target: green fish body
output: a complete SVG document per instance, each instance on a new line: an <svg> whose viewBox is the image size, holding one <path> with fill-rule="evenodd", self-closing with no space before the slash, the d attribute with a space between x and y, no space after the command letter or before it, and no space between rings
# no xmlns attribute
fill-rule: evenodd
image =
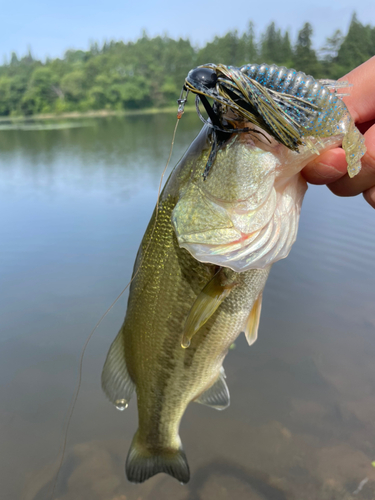
<svg viewBox="0 0 375 500"><path fill-rule="evenodd" d="M102 386L109 400L118 407L125 408L135 390L137 395L139 426L131 445L126 464L127 478L133 482L142 482L162 471L185 483L189 480L189 469L179 435L179 424L188 404L193 401L219 409L229 406L229 394L222 365L228 350L240 333L244 332L250 346L257 338L263 290L272 264L287 256L296 238L302 202L307 186L299 171L322 151L342 144L347 152L350 176L357 174L364 151L363 139L342 102L328 90L340 88L340 84L315 82L302 73L266 65L250 65L241 69L217 65L206 65L190 72L185 82L185 91L196 93L211 118L174 170L166 184L142 241L135 264L125 320L108 353L102 376ZM180 117L186 100L181 98L179 112ZM207 98L213 99L215 103L211 108Z"/></svg>
<svg viewBox="0 0 375 500"><path fill-rule="evenodd" d="M207 129L204 129L170 177L161 196L156 223L154 213L140 247L136 260L125 321L110 349L103 371L102 380L103 389L115 405L126 405L135 389L138 403L139 425L129 452L126 468L128 479L134 482L142 482L158 472L166 472L185 484L189 479L189 470L178 433L181 419L188 404L193 400L220 409L229 406L229 394L224 378L222 363L231 345L240 333L249 330L249 338L256 335L259 306L255 305L264 288L270 266L239 273L212 264L199 262L186 250L180 247L171 221L173 211L193 172L203 171L207 156ZM195 314L199 323L189 329L194 334L188 349L181 346L187 319ZM231 148L225 153L225 161L232 162ZM249 315L255 304L254 319L248 327Z"/></svg>

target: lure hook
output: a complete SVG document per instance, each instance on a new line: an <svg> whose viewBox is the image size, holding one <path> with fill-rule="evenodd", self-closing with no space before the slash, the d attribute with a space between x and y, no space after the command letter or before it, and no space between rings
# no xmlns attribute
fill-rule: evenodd
<svg viewBox="0 0 375 500"><path fill-rule="evenodd" d="M178 104L177 118L180 120L184 112L184 108L187 101L187 98L189 93L189 89L187 89L184 85L181 91L180 98L177 100ZM185 96L184 97L184 92L186 92Z"/></svg>

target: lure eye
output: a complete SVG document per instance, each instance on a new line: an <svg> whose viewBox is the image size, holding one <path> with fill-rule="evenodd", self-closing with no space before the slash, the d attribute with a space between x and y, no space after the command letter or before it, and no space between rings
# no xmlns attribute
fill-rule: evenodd
<svg viewBox="0 0 375 500"><path fill-rule="evenodd" d="M197 68L190 71L188 76L188 80L196 86L203 86L207 88L214 88L217 82L217 76L215 71L209 68Z"/></svg>

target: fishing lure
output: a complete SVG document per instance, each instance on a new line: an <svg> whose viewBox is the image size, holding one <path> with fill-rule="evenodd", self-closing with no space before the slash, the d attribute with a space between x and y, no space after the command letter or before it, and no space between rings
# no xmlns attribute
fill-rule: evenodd
<svg viewBox="0 0 375 500"><path fill-rule="evenodd" d="M189 90L196 95L197 108L200 99L210 117L213 136L211 153L204 176L206 178L221 144L227 140L229 133L250 131L260 133L257 129L238 127L226 117L228 109L242 118L244 123L249 123L259 127L292 151L299 151L301 146L307 146L313 153L318 154L319 139L335 136L342 136L342 146L346 154L349 176L353 177L358 174L361 168L361 158L365 153L364 138L356 127L342 99L347 94L338 92L342 88L349 87L348 83L329 80L316 80L302 72L275 65L258 64L247 64L240 68L218 64L206 64L190 71L186 78L179 102L179 114L183 109ZM210 106L207 97L214 99L214 106ZM198 113L204 122L204 119L198 109Z"/></svg>

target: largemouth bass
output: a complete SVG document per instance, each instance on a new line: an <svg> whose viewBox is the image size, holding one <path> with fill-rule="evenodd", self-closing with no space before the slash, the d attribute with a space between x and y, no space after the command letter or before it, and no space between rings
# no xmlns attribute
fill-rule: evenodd
<svg viewBox="0 0 375 500"><path fill-rule="evenodd" d="M250 346L257 338L263 290L272 264L287 256L296 237L302 200L307 187L299 172L318 152L338 145L346 138L348 146L355 144L349 167L357 171L364 149L362 139L344 105L330 88L336 88L333 83L306 82L306 74L293 72L301 83L293 88L303 93L301 74L310 95L287 94L286 82L292 76L283 67L279 72L279 87L269 80L262 82L252 66L244 69L208 65L191 71L186 79L178 111L181 117L188 90L195 93L208 112L209 120L173 171L166 184L142 241L135 263L125 320L108 353L102 376L102 386L109 400L117 406L126 406L136 390L140 425L134 436L126 462L126 475L131 482L142 482L162 471L185 483L189 481L189 468L179 435L179 424L188 404L193 401L221 410L229 405L230 399L222 364L230 346L243 331ZM340 109L334 116L335 124L328 118L326 126L317 127L334 99ZM213 107L206 97L214 98Z"/></svg>

